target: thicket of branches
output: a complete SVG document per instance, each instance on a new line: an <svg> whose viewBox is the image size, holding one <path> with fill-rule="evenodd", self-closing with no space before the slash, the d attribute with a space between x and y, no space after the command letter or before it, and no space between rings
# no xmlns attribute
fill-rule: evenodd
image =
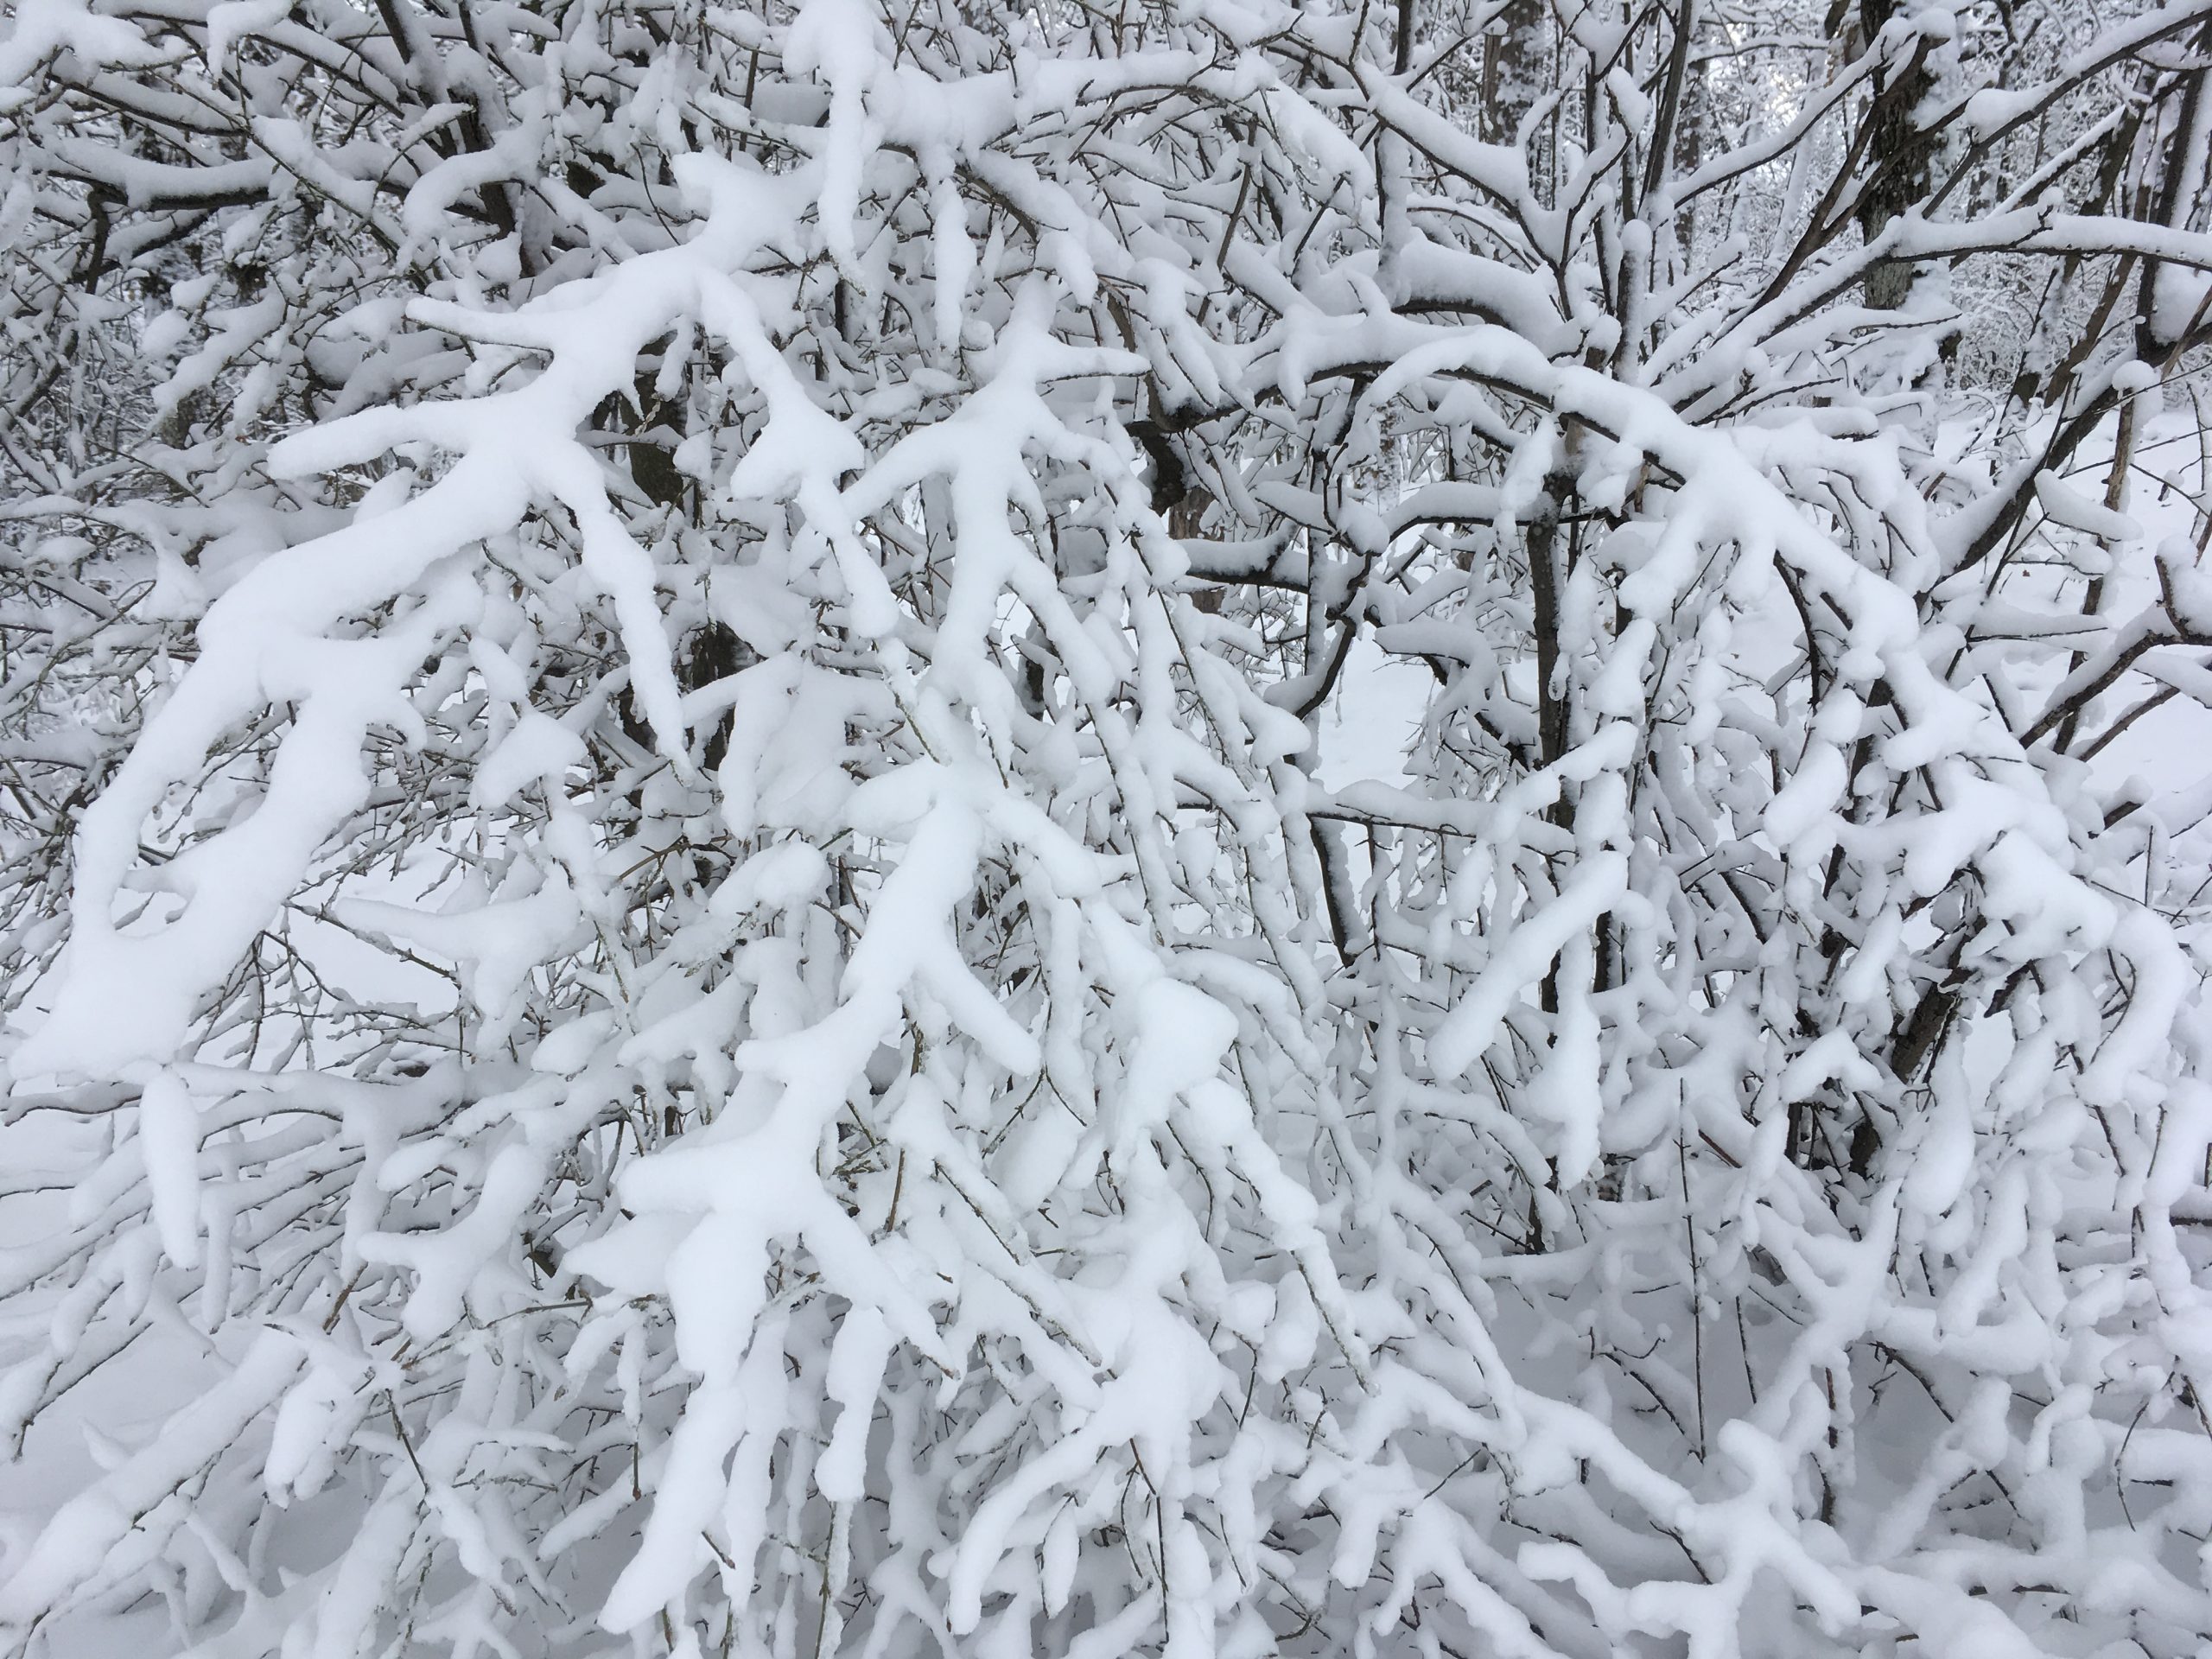
<svg viewBox="0 0 2212 1659"><path fill-rule="evenodd" d="M0 1538L0 1648L212 1656L988 1655L2190 1655L2212 1637L2204 812L2188 718L2212 698L2212 486L2189 418L2212 342L2212 2L1316 0L16 0L0 52L0 1420L11 1451L83 1433L96 1468L59 1491L18 1482ZM1396 781L1323 782L1325 713L1379 651L1433 686ZM2178 772L2140 786L2112 763L2152 732Z"/></svg>

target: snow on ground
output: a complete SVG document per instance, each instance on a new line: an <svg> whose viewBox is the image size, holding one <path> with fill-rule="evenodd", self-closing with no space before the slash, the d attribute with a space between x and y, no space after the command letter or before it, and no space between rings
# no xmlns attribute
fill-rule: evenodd
<svg viewBox="0 0 2212 1659"><path fill-rule="evenodd" d="M1351 647L1340 683L1321 713L1314 777L1325 787L1336 791L1359 781L1400 783L1405 780L1407 753L1417 734L1435 678L1423 664L1388 655L1370 639L1363 637Z"/></svg>

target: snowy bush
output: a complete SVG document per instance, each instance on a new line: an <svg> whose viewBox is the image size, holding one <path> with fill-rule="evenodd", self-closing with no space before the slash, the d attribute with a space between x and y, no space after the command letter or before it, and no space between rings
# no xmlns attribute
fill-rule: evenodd
<svg viewBox="0 0 2212 1659"><path fill-rule="evenodd" d="M0 1649L63 1655L1373 1656L2196 1655L2212 1632L2212 1311L2206 1292L2212 480L2199 404L2212 342L2212 6L1730 0L1084 0L1021 8L942 0L18 0L0 42Z"/></svg>

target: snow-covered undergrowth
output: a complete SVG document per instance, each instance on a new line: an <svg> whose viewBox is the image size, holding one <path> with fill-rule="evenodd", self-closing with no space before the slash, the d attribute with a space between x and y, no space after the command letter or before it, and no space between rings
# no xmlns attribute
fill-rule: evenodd
<svg viewBox="0 0 2212 1659"><path fill-rule="evenodd" d="M0 38L0 825L8 1091L0 1151L0 1649L220 1656L741 1655L2175 1656L2212 1639L2204 784L2212 618L2204 433L2212 6L1537 4L1531 0L1024 7L571 0L20 0ZM1974 309L1977 295L2041 293L2028 325Z"/></svg>

